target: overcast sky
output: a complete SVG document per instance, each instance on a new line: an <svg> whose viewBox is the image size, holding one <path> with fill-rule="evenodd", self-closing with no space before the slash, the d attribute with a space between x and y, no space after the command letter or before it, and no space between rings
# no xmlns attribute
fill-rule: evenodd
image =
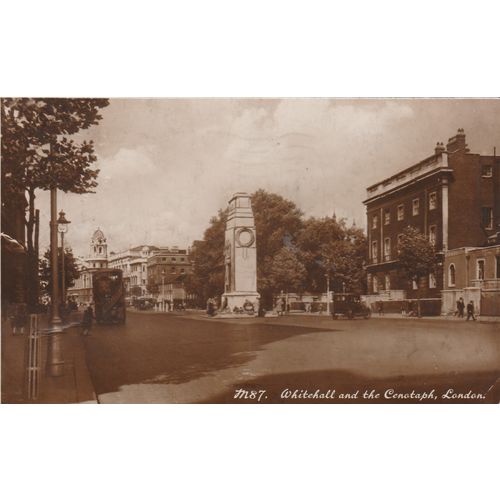
<svg viewBox="0 0 500 500"><path fill-rule="evenodd" d="M110 105L103 110L101 123L85 132L84 137L94 139L100 172L96 194L79 195L59 193L58 210L64 209L71 222L67 239L77 255L87 255L90 237L97 226L102 229L108 239L108 250L122 250L134 245L147 244L186 246L201 238L211 216L226 205L232 193L238 191L252 192L259 188L274 192L294 201L307 215L323 216L335 213L365 227L364 201L366 187L431 155L437 141L446 142L460 127L465 129L468 144L472 152L492 154L495 144L500 155L500 100L363 100L299 99L240 100L236 99L112 99ZM49 203L47 193L38 192L37 202L41 212L41 247L48 246Z"/></svg>

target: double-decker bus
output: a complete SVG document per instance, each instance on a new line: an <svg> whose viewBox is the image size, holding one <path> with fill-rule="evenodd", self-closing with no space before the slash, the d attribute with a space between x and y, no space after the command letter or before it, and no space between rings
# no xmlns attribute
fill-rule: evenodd
<svg viewBox="0 0 500 500"><path fill-rule="evenodd" d="M116 269L101 269L93 272L93 298L95 306L95 318L98 323L125 323L126 314L125 293L122 270Z"/></svg>

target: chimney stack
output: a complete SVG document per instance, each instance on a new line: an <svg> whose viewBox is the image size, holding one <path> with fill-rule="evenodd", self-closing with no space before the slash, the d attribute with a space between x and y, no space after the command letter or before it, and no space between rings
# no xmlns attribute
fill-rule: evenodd
<svg viewBox="0 0 500 500"><path fill-rule="evenodd" d="M450 138L446 147L448 153L452 153L458 151L462 151L466 153L470 151L469 150L465 141L465 133L463 128L459 128L456 135Z"/></svg>
<svg viewBox="0 0 500 500"><path fill-rule="evenodd" d="M436 144L435 151L435 155L439 155L445 152L446 151L446 147L445 149L443 142L437 142Z"/></svg>

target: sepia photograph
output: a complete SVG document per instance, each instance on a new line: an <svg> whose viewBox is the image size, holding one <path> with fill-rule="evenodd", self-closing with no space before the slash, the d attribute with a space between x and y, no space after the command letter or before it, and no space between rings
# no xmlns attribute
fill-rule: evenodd
<svg viewBox="0 0 500 500"><path fill-rule="evenodd" d="M270 99L5 98L1 99L2 283L1 403L499 403L500 397L500 148L500 99Z"/></svg>

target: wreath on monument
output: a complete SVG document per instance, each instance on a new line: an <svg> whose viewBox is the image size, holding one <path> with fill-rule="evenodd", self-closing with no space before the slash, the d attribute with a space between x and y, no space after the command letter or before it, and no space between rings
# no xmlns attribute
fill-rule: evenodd
<svg viewBox="0 0 500 500"><path fill-rule="evenodd" d="M255 311L254 305L248 299L244 301L243 308L247 313L254 313Z"/></svg>
<svg viewBox="0 0 500 500"><path fill-rule="evenodd" d="M236 239L238 243L241 247L249 247L253 244L255 240L255 236L252 230L248 228L241 228L237 231L236 235Z"/></svg>

